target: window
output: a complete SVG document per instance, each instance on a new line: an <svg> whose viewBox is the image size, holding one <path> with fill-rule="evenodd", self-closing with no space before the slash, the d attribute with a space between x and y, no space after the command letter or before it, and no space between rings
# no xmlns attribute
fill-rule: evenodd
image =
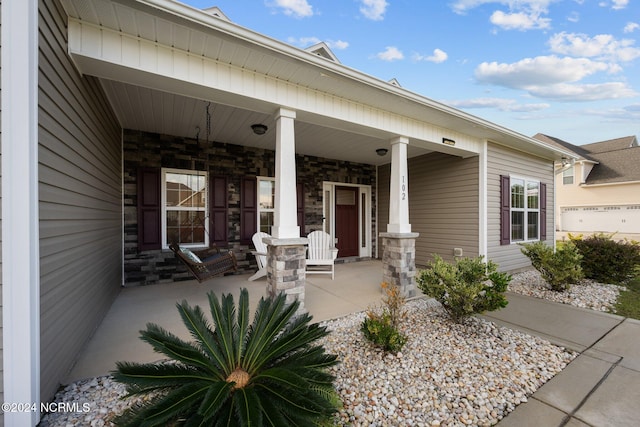
<svg viewBox="0 0 640 427"><path fill-rule="evenodd" d="M575 167L571 166L570 167L563 171L563 185L570 185L574 183L574 168Z"/></svg>
<svg viewBox="0 0 640 427"><path fill-rule="evenodd" d="M207 176L205 172L173 169L162 169L162 199L161 203L162 209L162 237L163 247L167 247L172 241L185 246L208 246L209 242L207 226Z"/></svg>
<svg viewBox="0 0 640 427"><path fill-rule="evenodd" d="M275 178L258 177L258 214L257 216L258 220L257 229L270 235L272 234L272 228L274 224L275 206Z"/></svg>
<svg viewBox="0 0 640 427"><path fill-rule="evenodd" d="M511 204L510 208L511 226L511 241L515 242L535 240L539 240L540 216L540 183L536 181L512 177L510 181L510 194Z"/></svg>

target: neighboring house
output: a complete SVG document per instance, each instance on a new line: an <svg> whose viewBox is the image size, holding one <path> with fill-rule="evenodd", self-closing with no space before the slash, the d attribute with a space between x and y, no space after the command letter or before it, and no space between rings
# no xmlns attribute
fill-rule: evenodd
<svg viewBox="0 0 640 427"><path fill-rule="evenodd" d="M548 135L538 134L533 137L571 151L575 157L575 161L563 160L556 162L556 230L558 239L566 238L568 233L578 234L615 233L614 238L640 238L640 146L636 136L630 136L578 146Z"/></svg>
<svg viewBox="0 0 640 427"><path fill-rule="evenodd" d="M166 248L171 238L194 247L216 244L234 250L243 269L252 269L250 236L258 230L270 231L274 273L292 276L298 295L304 295L304 253L305 234L323 228L336 239L342 259L381 257L385 273L410 291L416 264L425 265L434 252L447 257L485 255L510 272L530 265L515 243L541 239L553 243L554 205L553 163L572 152L522 135L368 75L340 64L324 44L303 51L229 22L219 10L201 11L167 0L23 0L2 3L2 314L2 402L35 402L51 399L66 372L113 302L121 287L185 279L189 277ZM40 414L33 412L4 414L10 425L36 425ZM294 267L277 261L288 244L295 249Z"/></svg>

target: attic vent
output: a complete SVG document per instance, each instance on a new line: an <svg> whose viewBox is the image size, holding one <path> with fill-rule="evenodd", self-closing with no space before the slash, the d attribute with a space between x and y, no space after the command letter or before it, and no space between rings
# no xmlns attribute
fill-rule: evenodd
<svg viewBox="0 0 640 427"><path fill-rule="evenodd" d="M394 86L398 87L402 87L401 85L396 78L392 78L392 79L388 81L388 83Z"/></svg>
<svg viewBox="0 0 640 427"><path fill-rule="evenodd" d="M225 21L231 22L229 18L217 7L214 6L209 8L203 9L203 11L217 18L221 19Z"/></svg>

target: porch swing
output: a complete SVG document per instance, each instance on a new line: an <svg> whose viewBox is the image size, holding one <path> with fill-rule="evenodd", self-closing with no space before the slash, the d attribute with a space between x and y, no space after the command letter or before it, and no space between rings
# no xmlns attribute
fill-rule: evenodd
<svg viewBox="0 0 640 427"><path fill-rule="evenodd" d="M202 251L194 252L186 248L181 247L176 243L171 243L169 246L176 256L187 268L195 277L198 282L201 283L220 275L230 272L237 272L237 261L233 251L222 251L214 244L211 248Z"/></svg>
<svg viewBox="0 0 640 427"><path fill-rule="evenodd" d="M222 251L213 242L209 249L198 251L191 251L190 249L182 247L176 242L172 242L168 247L173 251L175 255L187 268L194 276L199 283L209 280L217 276L232 272L238 272L237 260L232 250ZM212 243L210 232L204 225L203 221L201 221L203 228L209 236L209 241ZM191 224L185 225L195 225L192 219Z"/></svg>

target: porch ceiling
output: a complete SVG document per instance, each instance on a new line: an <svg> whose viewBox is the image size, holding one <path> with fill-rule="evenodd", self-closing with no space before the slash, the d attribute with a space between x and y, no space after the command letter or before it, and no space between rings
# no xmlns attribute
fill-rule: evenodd
<svg viewBox="0 0 640 427"><path fill-rule="evenodd" d="M208 140L271 150L275 150L275 120L272 114L235 107L194 98L105 79L101 79L105 91L123 128L190 138L198 137L202 141L207 140L207 119L206 110L209 103L210 123ZM370 129L359 129L354 125L350 130L339 126L346 127L346 123L318 123L316 118L301 113L295 121L296 145L296 152L300 154L375 165L380 165L391 162L390 152L384 156L377 155L376 148L390 148L389 141L392 136ZM255 135L250 126L258 123L264 124L269 128L265 135ZM409 145L408 156L413 157L429 153L425 149Z"/></svg>

